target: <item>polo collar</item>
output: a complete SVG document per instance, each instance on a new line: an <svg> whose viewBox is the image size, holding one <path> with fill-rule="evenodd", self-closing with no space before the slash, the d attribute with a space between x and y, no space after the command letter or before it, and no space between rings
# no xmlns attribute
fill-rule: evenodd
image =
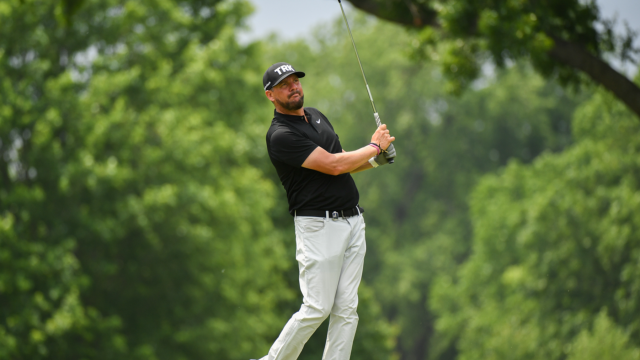
<svg viewBox="0 0 640 360"><path fill-rule="evenodd" d="M283 114L274 109L274 118L279 119L292 121L296 121L301 120L306 122L305 116L293 115ZM309 118L311 118L311 114L305 109L304 111L305 115Z"/></svg>

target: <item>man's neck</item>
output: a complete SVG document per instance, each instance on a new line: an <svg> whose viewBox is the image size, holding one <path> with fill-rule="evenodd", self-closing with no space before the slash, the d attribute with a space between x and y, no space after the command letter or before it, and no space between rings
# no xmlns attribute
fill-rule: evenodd
<svg viewBox="0 0 640 360"><path fill-rule="evenodd" d="M276 104L276 111L282 114L289 115L299 116L303 116L305 115L304 111L304 107L301 108L297 110L288 110L280 106L277 106Z"/></svg>

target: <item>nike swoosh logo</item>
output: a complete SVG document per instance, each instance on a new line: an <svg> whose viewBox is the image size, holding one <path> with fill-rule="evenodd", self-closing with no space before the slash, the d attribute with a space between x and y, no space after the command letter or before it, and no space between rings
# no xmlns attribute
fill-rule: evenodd
<svg viewBox="0 0 640 360"><path fill-rule="evenodd" d="M321 120L319 118L316 122L319 124Z"/></svg>

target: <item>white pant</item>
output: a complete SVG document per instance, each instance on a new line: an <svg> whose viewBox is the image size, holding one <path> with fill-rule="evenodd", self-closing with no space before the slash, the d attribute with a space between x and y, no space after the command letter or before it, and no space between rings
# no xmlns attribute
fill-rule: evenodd
<svg viewBox="0 0 640 360"><path fill-rule="evenodd" d="M296 258L299 264L299 279L301 291L303 295L303 304L298 312L293 315L271 348L268 355L260 360L296 360L301 352L304 345L319 326L330 314L330 322L323 360L349 360L358 321L357 309L358 301L357 292L361 279L366 248L364 218L360 215L336 220L326 218L297 216L295 220L296 244Z"/></svg>

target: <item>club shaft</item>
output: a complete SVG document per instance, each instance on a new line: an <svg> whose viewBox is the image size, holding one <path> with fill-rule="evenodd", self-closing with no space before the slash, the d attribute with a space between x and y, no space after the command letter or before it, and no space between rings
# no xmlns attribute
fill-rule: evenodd
<svg viewBox="0 0 640 360"><path fill-rule="evenodd" d="M362 66L354 39L343 7L341 1L342 0L338 0L340 5L345 23L355 52L358 63L360 67L361 71L367 90L373 110L374 114L377 114L377 112L372 96L366 77L365 73ZM378 117L376 116L377 125L379 126L381 125Z"/></svg>
<svg viewBox="0 0 640 360"><path fill-rule="evenodd" d="M381 125L381 121L378 113L375 106L373 99L366 77L357 49L346 15L344 9L342 5L341 0L338 0L349 35L355 52L358 63L360 67L361 71L367 90L373 111L375 120L378 127L382 126ZM387 157L389 164L393 164L395 161L395 150L393 144L390 144L386 151L393 154L393 157Z"/></svg>

